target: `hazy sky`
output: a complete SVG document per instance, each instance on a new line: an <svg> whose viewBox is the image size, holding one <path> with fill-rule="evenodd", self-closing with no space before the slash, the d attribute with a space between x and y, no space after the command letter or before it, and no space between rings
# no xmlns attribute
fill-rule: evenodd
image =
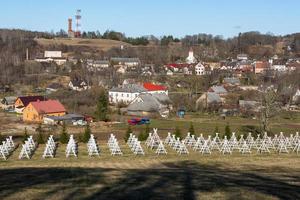
<svg viewBox="0 0 300 200"><path fill-rule="evenodd" d="M240 32L250 31L271 32L275 34L286 34L296 32L300 32L300 0L104 0L3 0L1 3L0 22L0 28L19 28L31 30L46 31L57 31L61 29L67 30L67 19L74 16L77 8L82 10L82 29L86 31L93 30L98 30L102 33L108 29L123 32L130 36L154 35L159 36L167 34L172 34L178 37L181 37L187 34L206 33L228 37L236 35Z"/></svg>

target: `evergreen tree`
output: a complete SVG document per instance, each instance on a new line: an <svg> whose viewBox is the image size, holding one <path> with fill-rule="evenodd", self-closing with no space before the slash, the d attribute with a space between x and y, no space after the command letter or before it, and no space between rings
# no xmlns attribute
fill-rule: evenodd
<svg viewBox="0 0 300 200"><path fill-rule="evenodd" d="M150 128L148 124L147 123L144 132L142 129L138 137L139 140L141 141L145 141L148 137L150 130Z"/></svg>
<svg viewBox="0 0 300 200"><path fill-rule="evenodd" d="M129 138L130 136L130 133L132 133L131 126L130 125L128 126L124 139L126 143Z"/></svg>
<svg viewBox="0 0 300 200"><path fill-rule="evenodd" d="M3 143L1 142L5 140L5 138L0 132L0 141L1 145Z"/></svg>
<svg viewBox="0 0 300 200"><path fill-rule="evenodd" d="M85 130L83 135L81 139L82 142L87 143L89 141L91 133L91 130L89 124L87 124L85 128Z"/></svg>
<svg viewBox="0 0 300 200"><path fill-rule="evenodd" d="M194 127L192 122L191 121L189 129L189 133L192 135L195 135L195 132Z"/></svg>
<svg viewBox="0 0 300 200"><path fill-rule="evenodd" d="M181 139L182 138L181 134L181 130L176 126L176 128L174 134L176 138L180 138Z"/></svg>
<svg viewBox="0 0 300 200"><path fill-rule="evenodd" d="M59 140L60 140L60 143L65 144L67 144L69 139L69 137L67 131L67 130L66 126L65 121L62 126L62 128Z"/></svg>
<svg viewBox="0 0 300 200"><path fill-rule="evenodd" d="M29 136L28 135L27 128L25 126L23 138L23 142L25 142Z"/></svg>
<svg viewBox="0 0 300 200"><path fill-rule="evenodd" d="M231 130L229 125L227 122L227 125L225 127L225 132L224 136L227 136L228 140L231 136Z"/></svg>
<svg viewBox="0 0 300 200"><path fill-rule="evenodd" d="M219 129L217 125L216 126L214 131L214 135L216 133L219 133Z"/></svg>
<svg viewBox="0 0 300 200"><path fill-rule="evenodd" d="M95 113L98 120L105 121L107 120L108 108L108 98L106 92L103 90L102 90L99 96L97 104L97 109Z"/></svg>
<svg viewBox="0 0 300 200"><path fill-rule="evenodd" d="M45 143L43 135L43 132L41 124L39 124L38 128L35 130L38 132L37 143L40 144L44 144Z"/></svg>

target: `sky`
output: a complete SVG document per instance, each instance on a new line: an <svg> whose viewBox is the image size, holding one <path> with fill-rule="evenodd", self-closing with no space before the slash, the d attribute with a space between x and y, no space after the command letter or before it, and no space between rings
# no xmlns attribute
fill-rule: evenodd
<svg viewBox="0 0 300 200"><path fill-rule="evenodd" d="M61 29L67 30L67 19L70 17L74 18L77 9L82 9L82 31L94 31L99 30L101 34L107 30L113 30L125 33L128 36L135 36L153 35L157 36L168 35L172 35L179 37L200 33L207 33L215 35L221 35L226 38L234 36L240 32L257 31L264 33L270 32L276 35L281 35L300 32L300 0L6 0L1 2L0 23L0 28L17 28L36 31L58 31Z"/></svg>

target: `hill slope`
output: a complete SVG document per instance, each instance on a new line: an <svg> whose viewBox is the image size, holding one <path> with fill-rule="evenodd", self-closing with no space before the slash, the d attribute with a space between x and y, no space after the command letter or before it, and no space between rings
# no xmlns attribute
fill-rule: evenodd
<svg viewBox="0 0 300 200"><path fill-rule="evenodd" d="M39 39L35 39L38 43L38 44L43 46L58 45L77 46L87 47L96 48L100 50L106 51L110 49L115 47L119 48L121 45L126 46L131 46L133 45L123 42L114 40L102 39L90 39L72 38L73 39L67 38L59 38L51 39L37 38Z"/></svg>

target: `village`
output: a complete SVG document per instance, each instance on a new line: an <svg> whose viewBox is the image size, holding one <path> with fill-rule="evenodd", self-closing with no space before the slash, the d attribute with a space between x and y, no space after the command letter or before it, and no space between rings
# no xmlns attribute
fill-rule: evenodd
<svg viewBox="0 0 300 200"><path fill-rule="evenodd" d="M142 64L139 58L121 58L113 57L109 60L78 60L89 74L85 76L77 73L71 77L64 78L68 80L63 83L59 81L48 81L48 86L32 88L32 91L26 91L26 95L16 96L10 95L5 97L5 94L15 94L12 86L4 85L2 89L2 98L0 106L4 112L17 114L26 123L56 125L66 123L74 125L83 126L95 120L94 112L82 112L76 113L74 107L68 106L69 110L61 103L65 99L51 98L54 94L69 91L80 93L104 88L111 112L116 112L121 116L126 116L156 118L162 118L166 119L171 117L184 118L186 112L211 112L223 117L234 116L258 117L262 104L260 95L252 95L262 93L275 86L270 83L267 87L257 80L262 77L283 76L297 72L300 67L300 59L292 59L284 61L275 55L267 61L253 61L245 54L238 54L236 59L214 63L207 63L200 61L196 58L191 48L184 62L170 63L159 67L160 71L155 73L153 64ZM296 84L285 87L281 98L285 100L280 103L280 109L289 112L299 113L300 91ZM73 58L63 57L62 51L44 51L44 58L37 58L27 62L65 67L70 63L77 64ZM139 71L135 77L121 79L112 86L103 79L96 86L93 80L93 73L112 69L116 74L120 74L125 77L135 71ZM164 77L164 82L154 81L156 77ZM179 95L187 96L187 100L175 98ZM198 83L188 83L189 76ZM200 83L208 79L210 83ZM116 121L116 123L124 123L124 121ZM52 74L46 69L45 73Z"/></svg>
<svg viewBox="0 0 300 200"><path fill-rule="evenodd" d="M0 199L267 199L300 199L299 187L300 123L300 33L295 32L291 23L292 5L284 17L268 9L276 5L260 1L261 7L244 2L237 4L229 1L216 3L210 2L141 2L71 2L54 0L50 3L32 2L21 3L18 13L29 12L18 18L16 26L4 25L0 28ZM4 10L0 15L5 23L9 14ZM8 10L15 11L16 4L13 9L6 5ZM274 16L271 20L266 13ZM262 23L268 19L268 24Z"/></svg>

